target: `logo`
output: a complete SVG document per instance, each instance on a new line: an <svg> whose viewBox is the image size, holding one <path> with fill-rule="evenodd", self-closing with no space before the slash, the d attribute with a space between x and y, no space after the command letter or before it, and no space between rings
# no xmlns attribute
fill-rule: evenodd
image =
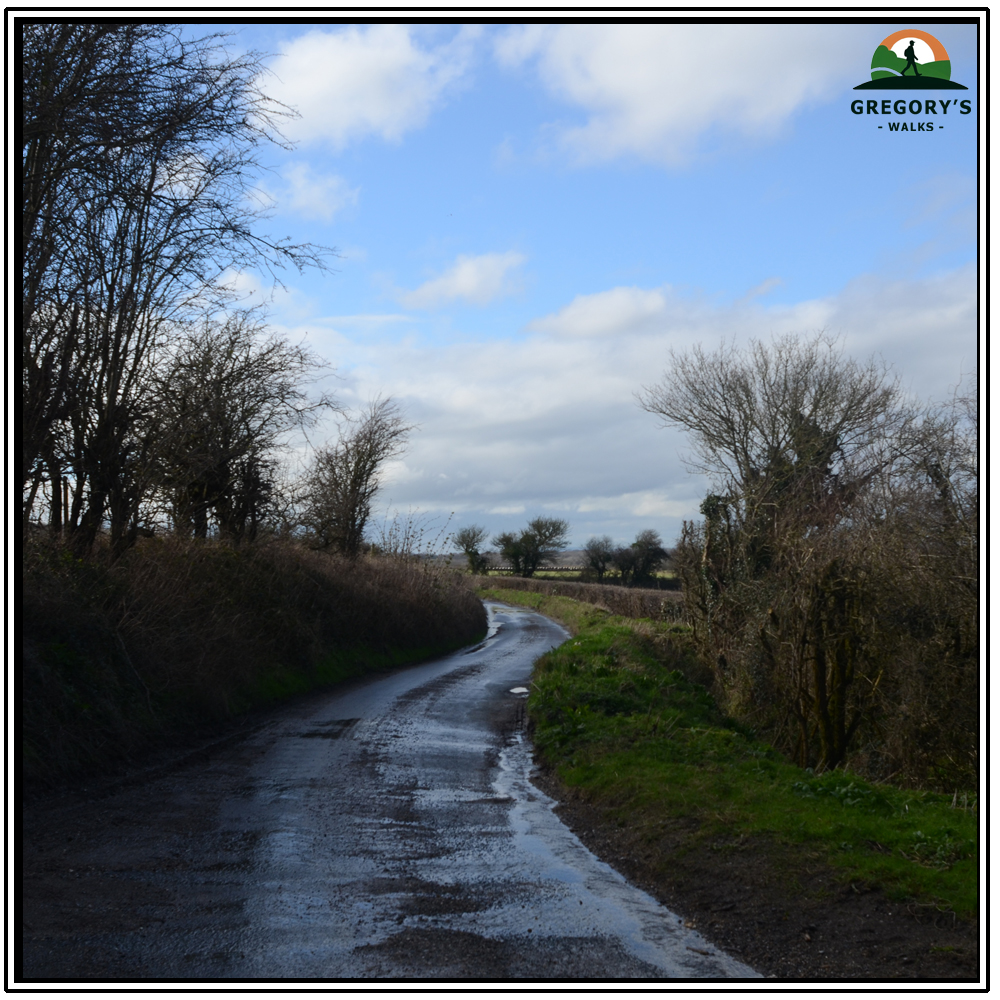
<svg viewBox="0 0 1000 1000"><path fill-rule="evenodd" d="M895 32L884 39L876 49L871 62L871 80L856 86L854 90L967 90L967 87L951 80L951 63L947 51L940 41L928 32L917 29L907 29Z"/></svg>

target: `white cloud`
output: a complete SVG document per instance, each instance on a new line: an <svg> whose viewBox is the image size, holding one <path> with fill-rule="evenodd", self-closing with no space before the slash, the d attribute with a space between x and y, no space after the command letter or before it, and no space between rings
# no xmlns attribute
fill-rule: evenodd
<svg viewBox="0 0 1000 1000"><path fill-rule="evenodd" d="M340 209L357 202L360 189L350 187L345 179L339 176L317 174L307 163L296 163L282 173L288 184L283 200L287 208L308 218L319 217L329 222Z"/></svg>
<svg viewBox="0 0 1000 1000"><path fill-rule="evenodd" d="M952 272L919 280L881 280L873 276L860 277L847 286L840 295L827 300L827 328L834 333L842 333L847 351L858 356L877 350L895 364L904 381L917 396L943 398L960 377L973 371L977 364L978 334L975 266L969 265Z"/></svg>
<svg viewBox="0 0 1000 1000"><path fill-rule="evenodd" d="M527 259L522 254L511 252L473 256L459 255L453 265L441 275L426 282L413 291L401 294L400 299L407 308L431 308L460 298L481 306L515 290L510 273Z"/></svg>
<svg viewBox="0 0 1000 1000"><path fill-rule="evenodd" d="M264 302L267 298L258 276L250 272L230 269L221 277L220 285L227 291L235 296L236 300L244 304L248 302L255 303Z"/></svg>
<svg viewBox="0 0 1000 1000"><path fill-rule="evenodd" d="M584 497L576 505L575 509L582 513L608 513L618 515L625 515L637 518L657 518L662 519L691 518L697 515L699 505L702 499L700 495L683 500L671 499L666 491L645 490L612 496L592 497Z"/></svg>
<svg viewBox="0 0 1000 1000"><path fill-rule="evenodd" d="M498 39L494 51L501 64L511 68L531 63L549 92L588 114L583 126L561 128L560 140L580 160L605 160L625 155L674 166L689 161L708 135L726 133L758 138L775 134L802 105L832 97L842 85L867 70L868 37L858 25L657 25L604 24L598 25L535 25L513 28Z"/></svg>
<svg viewBox="0 0 1000 1000"><path fill-rule="evenodd" d="M385 325L411 321L412 317L406 314L349 314L345 315L322 317L317 321L324 325L340 327L342 326L366 329Z"/></svg>
<svg viewBox="0 0 1000 1000"><path fill-rule="evenodd" d="M656 419L638 408L634 392L660 378L671 348L681 350L700 342L710 348L733 336L739 344L788 332L812 333L820 329L843 336L847 352L859 358L880 351L918 396L941 398L976 361L976 271L972 266L925 279L893 281L872 276L857 279L832 296L770 306L749 298L727 302L670 288L616 288L580 297L533 323L527 337L481 343L427 344L390 324L361 331L357 324L313 323L288 333L297 338L307 331L318 352L330 360L344 379L331 386L345 405L359 405L382 390L399 400L409 419L420 425L384 494L392 503L443 515L456 511L455 528L471 522L485 524L491 533L520 525L531 515L555 511L570 520L575 545L593 534L610 534L618 541L630 541L641 528L656 528L669 544L677 537L683 517L694 517L709 483L688 473L682 461L688 443L680 431L659 428Z"/></svg>
<svg viewBox="0 0 1000 1000"><path fill-rule="evenodd" d="M667 305L663 290L646 290L635 287L618 287L608 291L579 296L557 313L534 321L530 325L531 329L563 336L599 336L632 332L658 324L662 325Z"/></svg>
<svg viewBox="0 0 1000 1000"><path fill-rule="evenodd" d="M431 48L418 44L418 28L399 24L383 24L334 30L313 30L281 46L280 54L271 66L275 76L267 91L278 100L300 112L301 116L283 128L292 140L326 140L338 148L372 134L388 141L398 141L405 133L423 125L434 107L468 70L477 29L462 29L448 42Z"/></svg>
<svg viewBox="0 0 1000 1000"><path fill-rule="evenodd" d="M749 290L743 298L744 301L748 301L765 296L773 290L783 284L783 279L776 277L770 277Z"/></svg>

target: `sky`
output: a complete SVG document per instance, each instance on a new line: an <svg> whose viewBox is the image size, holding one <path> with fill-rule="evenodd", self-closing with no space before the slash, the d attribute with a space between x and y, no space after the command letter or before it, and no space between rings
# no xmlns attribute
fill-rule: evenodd
<svg viewBox="0 0 1000 1000"><path fill-rule="evenodd" d="M282 127L293 148L268 150L259 194L271 206L267 232L337 248L330 272L285 273L283 289L250 272L230 276L247 303L265 297L274 330L309 345L336 370L326 384L349 411L380 395L392 396L415 427L404 455L387 467L384 507L448 532L476 523L493 533L522 527L537 514L567 519L573 548L603 533L624 544L649 527L673 544L685 519L694 518L711 483L687 468L688 439L640 408L636 395L659 380L674 352L790 333L835 335L854 358L880 353L917 400L942 399L977 370L977 168L977 27L908 20L873 24L231 25L230 47L267 52L264 91L299 113ZM851 113L879 41L904 27L928 30L948 49L954 79L969 91L914 91L906 97L968 99L973 113L881 115ZM931 122L935 131L890 132L888 121ZM314 445L337 436L332 420L312 432Z"/></svg>

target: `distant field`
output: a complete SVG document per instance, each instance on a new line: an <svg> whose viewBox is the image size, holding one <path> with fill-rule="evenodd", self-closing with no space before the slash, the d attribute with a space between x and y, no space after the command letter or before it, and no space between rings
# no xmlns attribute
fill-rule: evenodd
<svg viewBox="0 0 1000 1000"><path fill-rule="evenodd" d="M581 549L562 553L555 565L543 566L533 573L533 579L543 579L567 581L587 580L596 582L587 571ZM466 557L461 553L448 553L448 554L424 557L428 561L436 565L457 569L466 567ZM510 567L494 565L487 568L485 576L498 577L511 575ZM655 574L656 580L676 580L676 573L670 567L659 570ZM618 585L619 578L613 571L606 574L602 582L608 585Z"/></svg>
<svg viewBox="0 0 1000 1000"><path fill-rule="evenodd" d="M578 580L586 575L581 567L567 568L542 568L535 572L534 577L540 579ZM663 570L654 574L656 579L669 580L676 579L676 574L670 570ZM602 582L609 585L615 585L619 578L612 574L607 574ZM491 571L491 575L503 575L498 571Z"/></svg>

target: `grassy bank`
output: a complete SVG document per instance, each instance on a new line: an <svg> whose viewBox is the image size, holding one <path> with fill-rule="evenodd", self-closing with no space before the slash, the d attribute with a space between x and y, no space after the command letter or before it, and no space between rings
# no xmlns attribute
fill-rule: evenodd
<svg viewBox="0 0 1000 1000"><path fill-rule="evenodd" d="M722 714L701 681L707 680L695 656L686 625L626 619L563 597L489 588L482 595L535 608L565 623L574 637L538 661L528 706L537 754L566 787L598 807L642 841L654 865L666 872L683 852L708 847L725 853L750 844L767 855L774 874L793 887L804 866L826 863L844 885L882 889L890 898L911 900L971 919L978 910L977 800L970 795L947 796L871 784L841 770L819 775L792 765ZM682 845L662 834L680 823L686 827Z"/></svg>
<svg viewBox="0 0 1000 1000"><path fill-rule="evenodd" d="M193 727L210 726L286 697L377 670L427 658L477 640L485 631L485 613L467 585L456 574L440 573L401 559L363 558L353 562L278 542L237 549L224 545L165 537L145 540L112 566L98 558L84 562L39 539L26 545L23 568L22 752L24 777L34 786L49 784L130 758Z"/></svg>
<svg viewBox="0 0 1000 1000"><path fill-rule="evenodd" d="M563 580L541 579L537 576L529 578L522 578L513 576L495 577L484 576L472 577L477 588L484 589L498 588L513 591L565 597L597 606L611 613L631 618L647 618L659 621L683 621L685 612L682 596L679 591L656 590Z"/></svg>

